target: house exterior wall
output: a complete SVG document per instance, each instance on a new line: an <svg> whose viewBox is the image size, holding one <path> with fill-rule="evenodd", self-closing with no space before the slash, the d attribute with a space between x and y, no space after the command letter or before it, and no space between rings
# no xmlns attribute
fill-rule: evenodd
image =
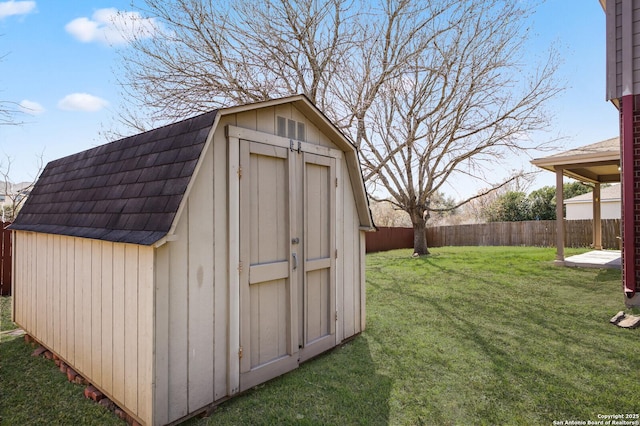
<svg viewBox="0 0 640 426"><path fill-rule="evenodd" d="M621 135L622 181L623 206L622 223L622 233L623 287L627 295L626 304L636 306L640 305L640 294L638 294L640 279L640 175L637 171L640 167L640 111L640 95L629 95L624 97L620 110Z"/></svg>
<svg viewBox="0 0 640 426"><path fill-rule="evenodd" d="M57 355L111 399L142 423L150 423L152 407L153 307L153 281L154 255L151 247L21 231L14 231L14 321L44 346Z"/></svg>
<svg viewBox="0 0 640 426"><path fill-rule="evenodd" d="M579 202L575 203L566 203L566 220L578 220L593 219L593 207L591 202ZM601 201L601 219L620 219L621 215L621 202L618 200L614 201Z"/></svg>
<svg viewBox="0 0 640 426"><path fill-rule="evenodd" d="M640 0L609 0L606 8L607 23L607 100L620 99L625 95L640 93L640 31L636 30L640 27Z"/></svg>
<svg viewBox="0 0 640 426"><path fill-rule="evenodd" d="M277 131L277 116L305 124L307 142L327 147L336 147L317 127L292 105L288 104L221 116L203 157L174 233L167 243L156 249L155 270L156 292L155 297L154 424L166 424L190 415L208 405L234 395L238 390L236 385L239 373L238 342L231 325L237 296L230 292L231 274L237 273L230 267L230 247L234 237L229 231L234 218L230 216L229 183L230 168L226 126L230 125L274 135ZM336 309L338 313L336 344L364 330L364 232L359 229L360 223L346 161L343 157L338 163L336 246L339 254L336 264Z"/></svg>
<svg viewBox="0 0 640 426"><path fill-rule="evenodd" d="M628 305L640 305L639 283L640 275L640 214L640 176L637 171L640 167L640 129L637 124L640 120L640 36L640 0L612 0L601 3L605 6L606 22L606 67L607 71L606 82L606 99L611 101L618 107L620 114L622 190L622 226L623 290L626 296L625 301Z"/></svg>

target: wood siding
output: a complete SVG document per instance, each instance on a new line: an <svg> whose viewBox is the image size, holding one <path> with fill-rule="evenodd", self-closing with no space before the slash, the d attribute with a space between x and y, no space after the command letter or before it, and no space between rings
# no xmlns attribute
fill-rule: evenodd
<svg viewBox="0 0 640 426"><path fill-rule="evenodd" d="M337 162L336 175L338 182L336 194L336 249L338 253L336 264L336 309L338 316L336 327L336 344L363 331L365 322L365 277L364 273L365 255L364 232L360 230L360 217L356 204L354 186L356 182L352 183L347 164L347 160L344 156ZM304 123L306 128L306 141L323 147L336 149L336 145L294 106L288 104L276 107L252 111L232 117L226 117L218 126L215 143L219 145L226 145L226 141L221 143L224 125L229 124L274 135L278 116Z"/></svg>
<svg viewBox="0 0 640 426"><path fill-rule="evenodd" d="M154 424L166 424L192 414L208 405L234 395L239 391L239 325L233 322L239 311L239 295L230 291L237 268L232 266L234 257L229 248L239 219L229 216L236 209L234 201L229 199L229 176L237 175L229 163L231 157L225 127L231 125L271 135L275 134L278 116L304 123L307 142L323 147L335 149L335 145L291 104L222 116L199 167L173 236L169 235L168 242L157 249L155 265L156 292L155 305L155 353ZM336 331L336 343L362 331L364 323L364 240L361 236L359 216L345 158L336 161L336 177L338 181L336 196L337 217L335 231L338 256L336 263L336 309L338 316Z"/></svg>
<svg viewBox="0 0 640 426"><path fill-rule="evenodd" d="M338 211L337 236L338 264L338 311L337 338L338 342L364 331L363 327L365 316L364 298L365 292L364 274L362 267L365 263L365 248L362 237L365 232L360 230L358 213L354 200L354 193L348 177L346 162L343 158L340 176L338 180L338 204L342 206L342 212Z"/></svg>
<svg viewBox="0 0 640 426"><path fill-rule="evenodd" d="M615 0L607 2L606 23L607 56L606 60L607 68L607 100L620 99L627 94L640 94L640 0Z"/></svg>
<svg viewBox="0 0 640 426"><path fill-rule="evenodd" d="M150 423L152 407L151 386L152 373L153 299L153 249L149 247L38 233L15 231L14 318L20 326L137 419L144 423Z"/></svg>
<svg viewBox="0 0 640 426"><path fill-rule="evenodd" d="M300 302L292 289L289 318L278 310L270 324L280 328L283 318L293 324L274 348L276 359L286 345L293 361L282 372L288 371L304 359L305 349L309 358L364 330L365 319L364 264L364 233L359 228L372 226L355 150L331 123L302 97L286 103L268 102L258 109L241 106L206 115L214 124L192 133L182 133L180 153L195 153L188 166L177 167L180 191L175 192L169 218L150 240L117 240L137 243L131 244L49 234L43 232L63 232L97 239L104 236L82 234L76 225L61 229L24 228L14 231L14 320L32 336L56 354L142 424L155 425L177 423L240 392L241 356L241 313L240 273L243 269L240 238L243 214L252 219L259 237L256 263L266 282L278 282L280 270L267 263L281 259L292 277L290 247L298 243L300 267L295 280L313 285L304 289L308 296ZM284 170L279 179L253 182L262 194L261 199L251 192L248 203L241 205L242 174L239 137L229 135L231 127L248 135L243 141L257 140L270 152L276 147L289 158L296 156L299 165ZM296 188L297 209L286 220L296 220L304 235L294 244L285 223L274 223L273 212L268 211L270 196L276 196L274 205L281 208L283 198L292 197L288 184ZM281 120L302 141L275 136ZM299 326L291 319L300 308L309 314ZM298 352L297 334L305 325L305 346ZM268 257L276 238L286 250L276 249L277 258ZM272 304L272 298L254 298L263 306ZM273 329L259 334L262 342L271 337ZM164 190L166 182L160 178L154 181ZM257 384L267 380L268 376L257 376ZM254 167L271 167L269 160ZM262 209L255 209L256 202L264 204ZM245 273L254 259L250 255ZM254 330L263 326L254 322Z"/></svg>
<svg viewBox="0 0 640 426"><path fill-rule="evenodd" d="M219 318L215 309L218 297L225 294L214 283L215 270L220 267L215 256L214 171L212 150L208 149L202 161L198 173L171 241L157 249L156 267L155 334L156 347L155 366L155 409L154 424L166 424L182 418L212 403L216 394L226 396L226 363L216 363L217 348L226 348L226 330L216 326L217 321L226 322L224 318Z"/></svg>
<svg viewBox="0 0 640 426"><path fill-rule="evenodd" d="M336 189L336 222L335 227L337 258L335 270L336 276L336 311L338 315L336 326L336 344L363 331L365 322L365 277L364 273L365 255L364 232L360 230L360 218L353 187L357 182L352 183L346 157L337 160L336 175L338 185ZM215 139L216 151L226 156L226 139L224 135L224 127L228 124L270 134L276 134L277 116L303 123L306 129L306 142L324 147L336 149L336 145L303 114L292 105L288 104L270 108L261 109L226 117L218 126ZM216 194L226 195L226 187ZM222 167L222 161L216 161L216 167ZM219 212L226 215L226 210Z"/></svg>

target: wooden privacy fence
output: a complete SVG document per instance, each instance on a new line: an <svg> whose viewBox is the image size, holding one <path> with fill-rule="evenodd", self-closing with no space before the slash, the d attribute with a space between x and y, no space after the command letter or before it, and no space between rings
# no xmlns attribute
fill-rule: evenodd
<svg viewBox="0 0 640 426"><path fill-rule="evenodd" d="M531 246L554 247L556 242L556 220L543 221L500 222L477 224L431 227L426 230L428 247L457 246ZM399 248L413 248L413 228L379 228L378 232L366 234L366 244L367 252L381 251ZM565 247L588 247L593 241L592 233L593 220L565 220ZM620 249L620 219L607 219L602 221L602 243L604 249Z"/></svg>
<svg viewBox="0 0 640 426"><path fill-rule="evenodd" d="M412 228L388 227L378 227L376 232L368 232L365 234L366 238L366 252L376 252L404 248L409 248L413 247L413 237L414 233Z"/></svg>
<svg viewBox="0 0 640 426"><path fill-rule="evenodd" d="M11 231L5 228L11 223L5 222L0 222L1 229L0 230L0 296L7 296L11 295L12 258Z"/></svg>

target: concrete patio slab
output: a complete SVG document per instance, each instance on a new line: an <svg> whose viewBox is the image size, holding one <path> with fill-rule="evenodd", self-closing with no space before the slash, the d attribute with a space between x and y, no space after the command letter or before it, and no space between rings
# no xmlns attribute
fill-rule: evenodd
<svg viewBox="0 0 640 426"><path fill-rule="evenodd" d="M565 266L575 267L596 268L621 268L621 251L617 250L595 250L586 253L565 258L564 263Z"/></svg>

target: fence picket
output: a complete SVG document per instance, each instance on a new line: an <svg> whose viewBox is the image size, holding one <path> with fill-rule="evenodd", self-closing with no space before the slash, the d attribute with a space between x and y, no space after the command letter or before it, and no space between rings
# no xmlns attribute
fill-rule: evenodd
<svg viewBox="0 0 640 426"><path fill-rule="evenodd" d="M551 247L555 246L556 236L556 220L543 221L499 222L476 224L430 227L426 229L428 247L457 246L532 246ZM413 247L413 228L389 228L379 227L377 232L366 234L366 252L372 252ZM587 247L592 244L593 220L565 220L565 247ZM604 249L620 249L620 219L604 219L602 223L602 243Z"/></svg>

